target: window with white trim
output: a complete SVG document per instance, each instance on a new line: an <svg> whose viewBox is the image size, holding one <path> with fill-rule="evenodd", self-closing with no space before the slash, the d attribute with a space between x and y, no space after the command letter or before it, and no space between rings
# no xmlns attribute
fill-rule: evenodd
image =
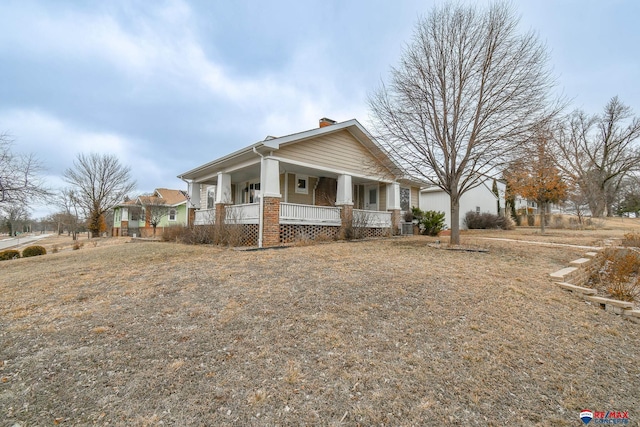
<svg viewBox="0 0 640 427"><path fill-rule="evenodd" d="M209 187L207 190L207 209L211 209L214 208L215 204L215 197L216 187Z"/></svg>
<svg viewBox="0 0 640 427"><path fill-rule="evenodd" d="M177 214L176 209L170 209L169 212L168 217L169 221L176 221L176 218Z"/></svg>
<svg viewBox="0 0 640 427"><path fill-rule="evenodd" d="M400 189L400 205L401 211L406 212L410 212L411 210L411 204L410 206L411 198L411 192L410 188L402 187Z"/></svg>
<svg viewBox="0 0 640 427"><path fill-rule="evenodd" d="M260 182L253 182L255 183L250 183L246 188L245 190L248 194L248 203L254 203L259 202L260 193L260 189L261 187Z"/></svg>
<svg viewBox="0 0 640 427"><path fill-rule="evenodd" d="M295 174L295 177L296 181L296 185L295 192L301 194L308 194L308 188L309 180L308 176Z"/></svg>

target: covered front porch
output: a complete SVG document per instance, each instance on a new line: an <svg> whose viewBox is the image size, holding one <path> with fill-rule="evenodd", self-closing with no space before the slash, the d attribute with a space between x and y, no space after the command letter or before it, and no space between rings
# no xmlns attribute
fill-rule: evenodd
<svg viewBox="0 0 640 427"><path fill-rule="evenodd" d="M364 237L398 234L400 211L400 195L399 184L388 177L369 174L347 173L329 168L309 165L256 152L253 160L234 168L230 168L205 177L189 181L189 193L192 211L191 224L197 226L220 225L224 224L242 226L247 234L256 236L256 246L273 246L301 239L338 238L353 235Z"/></svg>

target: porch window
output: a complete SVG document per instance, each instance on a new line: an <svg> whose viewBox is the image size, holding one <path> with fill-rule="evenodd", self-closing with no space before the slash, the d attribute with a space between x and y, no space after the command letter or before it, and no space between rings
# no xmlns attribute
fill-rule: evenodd
<svg viewBox="0 0 640 427"><path fill-rule="evenodd" d="M405 212L409 212L411 210L410 207L410 192L411 194L410 188L406 188L402 187L400 189L400 205L401 211Z"/></svg>
<svg viewBox="0 0 640 427"><path fill-rule="evenodd" d="M369 191L369 204L377 205L377 188L370 188Z"/></svg>
<svg viewBox="0 0 640 427"><path fill-rule="evenodd" d="M215 204L215 199L216 187L209 187L207 190L207 209L211 209L214 208Z"/></svg>
<svg viewBox="0 0 640 427"><path fill-rule="evenodd" d="M176 221L176 209L170 209L169 212L169 221Z"/></svg>
<svg viewBox="0 0 640 427"><path fill-rule="evenodd" d="M300 175L296 175L296 187L295 192L301 194L308 194L308 176Z"/></svg>
<svg viewBox="0 0 640 427"><path fill-rule="evenodd" d="M257 183L252 183L247 187L245 191L248 192L249 198L249 203L254 203L259 201L260 189L260 182L255 182Z"/></svg>

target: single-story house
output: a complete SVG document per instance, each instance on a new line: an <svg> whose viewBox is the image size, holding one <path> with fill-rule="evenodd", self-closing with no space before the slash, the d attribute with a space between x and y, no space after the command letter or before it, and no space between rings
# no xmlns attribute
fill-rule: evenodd
<svg viewBox="0 0 640 427"><path fill-rule="evenodd" d="M482 178L477 186L469 190L462 195L460 201L460 224L460 229L466 229L465 218L466 213L470 211L478 213L490 213L500 215L504 214L505 204L505 193L506 185L504 181L499 180L489 177ZM420 190L420 206L422 210L440 211L445 213L445 223L448 228L451 228L450 198L448 194L438 187L433 186ZM493 187L495 181L498 191L498 195L494 194Z"/></svg>
<svg viewBox="0 0 640 427"><path fill-rule="evenodd" d="M275 246L302 238L310 239L338 237L347 230L357 227L367 236L379 236L399 233L402 212L418 205L420 182L408 177L380 145L356 119L338 123L324 117L317 128L281 137L271 137L199 166L177 176L188 183L190 223L196 226L226 223L243 226L244 245Z"/></svg>
<svg viewBox="0 0 640 427"><path fill-rule="evenodd" d="M185 191L181 190L158 188L152 194L139 196L135 199L125 200L113 208L114 214L114 223L111 236L121 236L148 237L154 235L154 228L156 233L162 233L165 227L187 225L187 195Z"/></svg>

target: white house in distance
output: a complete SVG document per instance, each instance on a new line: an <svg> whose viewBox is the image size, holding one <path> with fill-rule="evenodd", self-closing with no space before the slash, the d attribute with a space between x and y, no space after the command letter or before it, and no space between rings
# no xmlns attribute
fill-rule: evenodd
<svg viewBox="0 0 640 427"><path fill-rule="evenodd" d="M496 196L492 190L494 178L486 177L475 187L467 191L461 196L460 205L460 229L467 229L464 220L467 212L501 214L505 207L505 196L506 184L502 181L496 180L499 196ZM445 223L448 228L451 228L450 196L438 187L433 186L420 190L420 208L424 211L441 211L445 213Z"/></svg>

